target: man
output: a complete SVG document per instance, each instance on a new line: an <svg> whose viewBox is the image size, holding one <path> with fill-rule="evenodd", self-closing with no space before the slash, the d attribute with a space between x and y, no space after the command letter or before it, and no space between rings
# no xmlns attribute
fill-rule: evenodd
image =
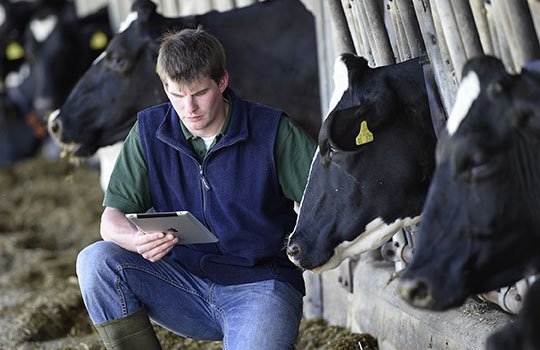
<svg viewBox="0 0 540 350"><path fill-rule="evenodd" d="M301 271L290 263L283 248L286 234L292 231L296 218L292 204L301 200L316 145L281 111L240 99L229 87L223 48L217 39L200 28L170 33L163 38L158 57L158 71L170 102L140 112L136 123L126 140L113 172L105 198L100 232L103 239L84 249L78 256L77 271L84 301L91 318L108 349L161 349L148 318L179 335L203 340L223 340L223 349L293 349L302 313L302 298L305 293ZM144 212L150 209L157 212L188 210L220 239L216 244L176 245L178 238L161 232L141 232L125 218L124 213Z"/></svg>

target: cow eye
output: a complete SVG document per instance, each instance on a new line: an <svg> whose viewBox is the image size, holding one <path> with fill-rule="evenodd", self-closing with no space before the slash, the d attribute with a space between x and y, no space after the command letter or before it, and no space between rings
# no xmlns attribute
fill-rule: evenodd
<svg viewBox="0 0 540 350"><path fill-rule="evenodd" d="M329 144L328 155L329 157L333 157L338 151L334 146L330 145Z"/></svg>
<svg viewBox="0 0 540 350"><path fill-rule="evenodd" d="M128 67L128 61L123 57L116 55L107 55L107 61L106 61L108 69L121 73L126 71Z"/></svg>
<svg viewBox="0 0 540 350"><path fill-rule="evenodd" d="M470 155L466 162L465 166L463 170L465 177L470 181L479 180L488 176L492 174L495 168L494 164L487 155L478 152Z"/></svg>

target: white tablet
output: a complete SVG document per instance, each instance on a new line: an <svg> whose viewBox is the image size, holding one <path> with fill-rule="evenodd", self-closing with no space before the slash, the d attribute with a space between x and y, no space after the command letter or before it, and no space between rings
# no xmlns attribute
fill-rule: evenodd
<svg viewBox="0 0 540 350"><path fill-rule="evenodd" d="M178 244L216 243L219 239L214 235L203 225L188 211L177 211L175 212L141 213L125 214L127 218L144 232L159 232L170 233L179 238Z"/></svg>

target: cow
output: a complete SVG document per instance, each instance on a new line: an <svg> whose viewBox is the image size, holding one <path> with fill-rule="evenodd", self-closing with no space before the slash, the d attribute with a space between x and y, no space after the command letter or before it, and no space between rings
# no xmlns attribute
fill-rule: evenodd
<svg viewBox="0 0 540 350"><path fill-rule="evenodd" d="M201 26L220 40L224 47L227 57L227 69L230 75L230 85L236 93L244 98L283 109L315 139L321 124L316 38L313 16L299 0L271 0L224 12L212 11L201 15L173 18L164 17L156 12L156 5L149 0L138 0L132 4L132 11L120 27L120 32L114 36L103 55L97 59L77 84L62 107L49 117L49 132L70 156L91 157L98 149L123 141L136 119L137 112L150 106L168 101L162 84L156 72L156 60L161 36L169 29Z"/></svg>
<svg viewBox="0 0 540 350"><path fill-rule="evenodd" d="M540 145L540 73L527 70L515 75L509 74L499 59L487 55L469 59L463 70L463 78L457 93L456 100L445 128L438 141L436 153L436 168L423 211L423 215L415 241L415 251L411 262L401 275L398 291L405 300L414 306L436 310L444 310L461 305L468 296L494 290L500 287L511 285L525 276L535 273L540 267Z"/></svg>
<svg viewBox="0 0 540 350"><path fill-rule="evenodd" d="M418 222L434 167L434 152L436 138L431 119L422 68L417 59L378 68L370 68L364 58L351 54L343 54L335 61L334 72L335 90L330 102L329 113L321 129L307 184L300 207L296 225L288 240L287 250L290 260L301 268L319 272L337 267L342 260L379 247L390 239L401 228Z"/></svg>
<svg viewBox="0 0 540 350"><path fill-rule="evenodd" d="M540 328L540 280L537 280L528 290L522 308L515 321L512 322L488 337L486 345L486 350L525 350L540 349L540 335L538 331Z"/></svg>
<svg viewBox="0 0 540 350"><path fill-rule="evenodd" d="M45 125L37 115L32 111L31 106L34 88L33 76L29 75L29 66L23 65L17 75L11 75L5 89L0 92L0 167L6 167L11 166L20 160L34 156L38 151L44 140L47 136L47 131Z"/></svg>
<svg viewBox="0 0 540 350"><path fill-rule="evenodd" d="M37 1L19 1L15 2L10 0L0 0L0 79L2 83L9 72L18 71L24 60L24 32L30 18L37 9L39 5Z"/></svg>
<svg viewBox="0 0 540 350"><path fill-rule="evenodd" d="M29 64L36 85L34 93L33 104L34 109L46 120L51 112L60 107L77 81L105 48L112 35L107 8L104 7L91 14L81 18L77 17L73 1L65 1L53 6L43 6L30 18L28 27L25 33L24 46L26 60Z"/></svg>

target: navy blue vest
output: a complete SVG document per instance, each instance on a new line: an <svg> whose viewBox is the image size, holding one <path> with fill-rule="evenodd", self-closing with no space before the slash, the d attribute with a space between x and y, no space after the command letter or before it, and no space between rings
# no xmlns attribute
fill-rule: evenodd
<svg viewBox="0 0 540 350"><path fill-rule="evenodd" d="M279 188L274 157L274 145L282 111L240 99L229 88L226 92L231 100L232 110L227 131L218 143L212 147L201 165L191 145L181 130L179 117L169 102L139 112L138 118L140 137L149 172L153 206L156 212L188 210L220 239L217 244L178 245L171 251L170 256L190 272L221 284L238 284L270 279L276 279L290 283L304 295L305 289L301 271L288 260L284 248L286 235L294 228L296 217L292 202L283 196Z"/></svg>

